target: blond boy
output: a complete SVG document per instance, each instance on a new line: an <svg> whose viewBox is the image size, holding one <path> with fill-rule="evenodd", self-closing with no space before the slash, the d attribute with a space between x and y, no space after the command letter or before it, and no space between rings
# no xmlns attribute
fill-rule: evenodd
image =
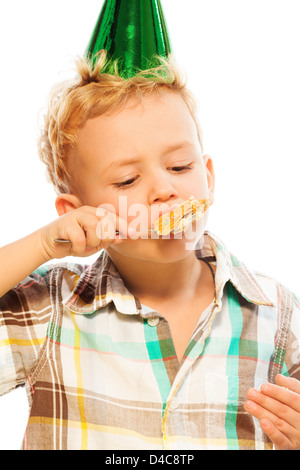
<svg viewBox="0 0 300 470"><path fill-rule="evenodd" d="M146 229L152 226L152 209L163 205L172 208L193 196L213 203L215 178L212 159L203 153L200 130L196 120L193 100L171 59L154 71L142 72L130 80L101 73L106 58L103 51L94 70L83 60L78 65L78 80L62 84L53 92L40 142L40 154L57 193L56 208L60 218L26 237L1 249L0 254L0 339L0 392L5 393L20 385L26 386L30 405L30 415L22 447L28 449L272 449L295 449L300 447L299 345L300 337L299 303L295 296L274 280L253 272L227 251L223 243L205 230L208 212L181 237L142 237L133 223L135 216L130 210L136 203L147 210ZM93 266L59 263L43 266L47 261L72 255L84 257L101 251ZM120 213L120 198L126 199L128 214Z"/></svg>

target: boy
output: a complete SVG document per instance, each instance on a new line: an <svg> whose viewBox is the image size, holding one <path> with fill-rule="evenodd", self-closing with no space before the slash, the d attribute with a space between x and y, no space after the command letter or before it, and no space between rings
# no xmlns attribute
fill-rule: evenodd
<svg viewBox="0 0 300 470"><path fill-rule="evenodd" d="M134 231L135 212L130 210L136 203L147 209L146 229L151 228L156 207L173 208L191 196L213 202L215 177L211 157L202 154L201 135L196 121L193 101L172 61L162 61L162 66L153 72L141 73L129 80L101 73L106 59L104 50L93 70L85 60L78 64L78 79L73 83L63 84L53 94L40 143L40 153L57 192L56 207L60 218L25 238L2 248L0 252L1 372L1 394L21 385L26 386L31 407L23 447L27 449L268 449L295 449L300 447L299 302L290 292L270 278L252 272L226 250L223 244L205 230L208 213L179 237L143 236L144 230ZM104 249L93 266L56 264L33 271L51 259L72 255L85 257ZM120 196L127 200L128 214L120 213Z"/></svg>

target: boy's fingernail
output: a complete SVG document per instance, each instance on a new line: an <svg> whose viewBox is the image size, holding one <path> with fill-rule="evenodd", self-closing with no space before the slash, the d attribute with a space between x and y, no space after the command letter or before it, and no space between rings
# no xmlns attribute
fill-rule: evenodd
<svg viewBox="0 0 300 470"><path fill-rule="evenodd" d="M257 393L255 389L250 389L247 394L247 396L251 398L255 398L257 397Z"/></svg>
<svg viewBox="0 0 300 470"><path fill-rule="evenodd" d="M254 403L251 401L247 400L244 405L245 408L251 410L253 410L255 407L255 403Z"/></svg>

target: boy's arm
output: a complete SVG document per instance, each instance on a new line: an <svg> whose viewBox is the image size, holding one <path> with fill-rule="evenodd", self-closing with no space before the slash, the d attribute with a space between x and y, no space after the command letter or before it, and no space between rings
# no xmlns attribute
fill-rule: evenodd
<svg viewBox="0 0 300 470"><path fill-rule="evenodd" d="M32 234L10 244L0 248L0 298L12 288L24 279L36 269L49 260L45 257L45 253L41 244L41 240L40 231L37 231Z"/></svg>
<svg viewBox="0 0 300 470"><path fill-rule="evenodd" d="M76 256L81 257L90 256L113 243L121 243L122 239L114 238L117 229L127 236L127 224L115 215L99 217L99 213L98 209L87 206L83 206L67 213L46 226L23 238L10 244L0 248L0 298L13 287L23 280L41 265L55 258L63 258L67 256ZM106 227L109 219L113 226L108 238ZM70 243L59 244L54 241L60 238L70 240ZM102 225L106 228L102 230Z"/></svg>

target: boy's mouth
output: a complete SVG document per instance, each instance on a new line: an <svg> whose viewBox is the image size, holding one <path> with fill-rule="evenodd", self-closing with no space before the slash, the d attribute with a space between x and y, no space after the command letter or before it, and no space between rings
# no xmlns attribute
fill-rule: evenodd
<svg viewBox="0 0 300 470"><path fill-rule="evenodd" d="M139 230L130 238L136 239L140 238L145 239L180 239L188 228L195 222L201 219L201 218L208 208L209 204L207 199L195 199L192 195L189 199L181 203L172 204L171 206L164 205L164 207L158 206L159 212L156 211L155 218L151 212L151 214L153 221L150 228L146 227Z"/></svg>

